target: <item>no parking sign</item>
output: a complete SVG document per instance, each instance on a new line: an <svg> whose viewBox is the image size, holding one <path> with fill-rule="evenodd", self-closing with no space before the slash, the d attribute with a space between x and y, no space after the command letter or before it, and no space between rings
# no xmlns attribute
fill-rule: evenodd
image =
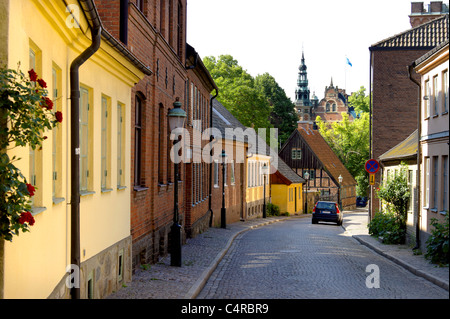
<svg viewBox="0 0 450 319"><path fill-rule="evenodd" d="M375 175L378 171L380 167L380 166L379 162L373 159L369 159L365 164L365 169L369 174L369 185L375 185Z"/></svg>

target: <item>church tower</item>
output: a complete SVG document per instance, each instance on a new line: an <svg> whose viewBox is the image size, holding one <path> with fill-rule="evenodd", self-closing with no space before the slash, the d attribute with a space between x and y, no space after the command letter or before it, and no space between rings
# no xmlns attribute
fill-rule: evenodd
<svg viewBox="0 0 450 319"><path fill-rule="evenodd" d="M299 67L299 70L297 82L297 87L295 93L295 106L299 120L299 127L301 123L310 124L312 123L311 120L312 104L310 98L310 91L308 85L307 71L307 67L305 63L304 52L302 52L302 56L301 63Z"/></svg>

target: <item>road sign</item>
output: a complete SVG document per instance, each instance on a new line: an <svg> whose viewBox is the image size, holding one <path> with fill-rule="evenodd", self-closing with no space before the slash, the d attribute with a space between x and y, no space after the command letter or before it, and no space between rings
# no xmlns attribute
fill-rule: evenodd
<svg viewBox="0 0 450 319"><path fill-rule="evenodd" d="M373 159L369 159L365 164L365 169L369 174L373 174L377 173L380 167L379 162Z"/></svg>
<svg viewBox="0 0 450 319"><path fill-rule="evenodd" d="M369 185L375 185L375 174L369 174Z"/></svg>

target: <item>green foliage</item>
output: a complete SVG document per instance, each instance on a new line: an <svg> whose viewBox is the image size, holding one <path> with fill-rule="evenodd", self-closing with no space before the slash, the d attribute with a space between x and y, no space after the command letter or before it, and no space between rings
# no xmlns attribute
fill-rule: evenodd
<svg viewBox="0 0 450 319"><path fill-rule="evenodd" d="M389 178L385 181L377 191L377 196L381 199L387 204L387 208L392 211L398 215L400 219L406 221L407 206L410 198L410 193L407 180L408 168L406 164L402 163L401 165L400 172Z"/></svg>
<svg viewBox="0 0 450 319"><path fill-rule="evenodd" d="M270 106L262 91L256 87L254 78L237 63L239 62L229 55L222 55L217 59L214 57L206 57L203 61L219 89L219 95L217 99L244 125L248 127L254 127L256 131L259 128L271 128L269 119L271 110Z"/></svg>
<svg viewBox="0 0 450 319"><path fill-rule="evenodd" d="M266 210L267 216L280 216L280 210L279 206L276 205L272 203L268 203L267 205L266 203Z"/></svg>
<svg viewBox="0 0 450 319"><path fill-rule="evenodd" d="M331 125L326 123L318 116L316 120L320 133L324 138L341 161L351 174L356 177L356 176L364 174L364 166L370 155L369 144L369 113L362 113L359 119L355 119L351 122L347 113L342 113L342 121L338 122L333 122Z"/></svg>
<svg viewBox="0 0 450 319"><path fill-rule="evenodd" d="M348 113L342 113L342 121L330 124L326 124L319 116L316 120L320 133L350 173L354 176L358 183L357 190L358 196L367 196L367 190L369 186L367 173L364 168L365 162L370 158L369 128L370 124L369 103L370 96L365 96L365 89L362 85L360 90L352 94L349 98L349 105L354 107L356 113L360 116L351 122Z"/></svg>
<svg viewBox="0 0 450 319"><path fill-rule="evenodd" d="M297 116L295 112L294 105L283 89L278 84L274 78L269 73L265 73L262 75L258 75L255 79L255 85L262 91L272 110L270 117L271 124L278 129L278 136L280 144L277 146L281 147L288 138L297 127Z"/></svg>
<svg viewBox="0 0 450 319"><path fill-rule="evenodd" d="M406 164L402 163L401 168L399 173L385 181L377 191L377 196L382 200L384 205L386 205L386 212L377 213L369 224L369 233L372 235L384 237L382 242L396 244L404 243L406 234L407 205L410 197L409 188L407 182L407 175L408 169Z"/></svg>
<svg viewBox="0 0 450 319"><path fill-rule="evenodd" d="M403 244L405 239L406 230L403 226L403 224L397 217L394 213L390 212L377 212L368 225L370 235L380 237L383 239L383 243L390 244Z"/></svg>
<svg viewBox="0 0 450 319"><path fill-rule="evenodd" d="M30 197L34 195L34 187L27 183L26 179L14 164L19 159L15 157L10 158L7 151L15 147L23 147L28 146L34 149L40 148L45 137L42 133L46 130L50 130L58 124L58 119L62 120L61 113L56 114L52 112L53 103L47 96L46 83L32 70L28 71L29 79L19 70L13 70L0 67L0 240L4 239L11 241L14 235L18 235L20 230L24 232L29 231L29 226L34 225L34 219L30 212L31 208L29 201Z"/></svg>
<svg viewBox="0 0 450 319"><path fill-rule="evenodd" d="M445 216L444 220L441 224L436 218L431 219L431 224L434 228L431 234L426 243L427 247L427 251L425 257L433 263L441 265L447 265L448 267L449 261L449 216L448 211Z"/></svg>

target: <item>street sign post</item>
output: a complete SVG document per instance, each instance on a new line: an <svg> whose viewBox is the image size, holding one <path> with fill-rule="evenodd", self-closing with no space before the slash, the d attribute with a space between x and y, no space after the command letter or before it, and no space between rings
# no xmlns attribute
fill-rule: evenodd
<svg viewBox="0 0 450 319"><path fill-rule="evenodd" d="M377 173L380 167L380 165L378 161L374 159L369 159L365 164L365 169L369 174L373 174Z"/></svg>

